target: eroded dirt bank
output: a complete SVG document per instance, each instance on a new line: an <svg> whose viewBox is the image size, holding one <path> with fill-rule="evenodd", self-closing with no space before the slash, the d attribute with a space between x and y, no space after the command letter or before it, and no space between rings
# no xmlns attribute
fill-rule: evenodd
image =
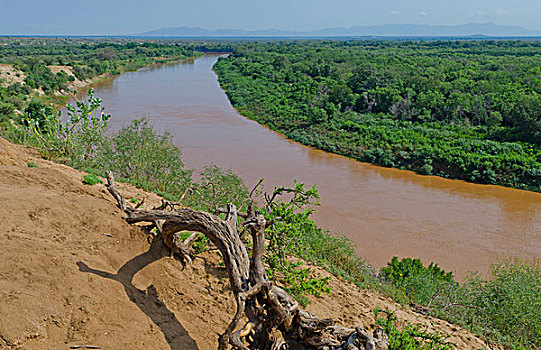
<svg viewBox="0 0 541 350"><path fill-rule="evenodd" d="M166 257L160 242L149 243L149 237L142 229L127 225L103 185L88 186L81 183L82 173L67 167L43 160L33 151L0 139L0 238L2 245L0 252L0 348L31 349L68 349L74 345L94 345L106 349L216 349L219 334L225 329L235 309L234 301L230 297L227 275L214 251L207 252L195 260L192 268L183 270L180 262ZM350 325L355 323L368 328L374 323L373 308L394 309L400 319L412 322L434 323L429 327L451 335L449 339L459 349L487 348L482 341L466 331L442 321L425 318L381 296L337 279L332 279L332 294L313 299L308 309L322 317L330 317ZM122 187L126 197L147 198L148 205L158 202L158 198L127 185ZM37 167L29 167L28 162L36 163Z"/></svg>

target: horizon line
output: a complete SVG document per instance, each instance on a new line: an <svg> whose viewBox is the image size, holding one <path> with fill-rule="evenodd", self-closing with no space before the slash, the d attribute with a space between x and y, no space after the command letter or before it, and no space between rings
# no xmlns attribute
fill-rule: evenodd
<svg viewBox="0 0 541 350"><path fill-rule="evenodd" d="M459 24L427 24L403 23L366 24L347 26L332 26L315 29L301 30L272 28L258 29L224 28L210 29L196 25L187 25L163 26L158 28L136 33L96 33L92 34L86 33L69 33L54 34L50 33L44 34L4 34L0 33L0 37L41 37L45 36L50 37L105 37L148 36L148 33L165 29L176 29L180 28L193 29L198 29L210 32L229 31L259 32L266 31L272 31L289 32L292 34L276 35L255 35L252 37L353 37L365 37L369 36L380 37L450 37L474 36L479 35L494 37L534 37L541 36L541 29L534 29L526 28L520 25L504 25L491 22L468 22ZM431 34L411 35L407 34L403 35L397 34L388 35L384 34L335 35L309 34L314 32L339 29L350 30L356 28L367 28L391 26L411 26L434 27L446 27L450 28L467 26L469 25L492 25L497 27L521 29L530 32L537 32L536 34L514 35L502 34L504 35L489 35L481 33L461 34L443 34ZM206 37L203 35L197 35L187 36L181 35L180 37ZM234 35L230 37L246 37L242 35ZM227 37L218 33L217 37ZM163 37L172 37L172 35L163 35ZM215 37L211 33L210 37Z"/></svg>

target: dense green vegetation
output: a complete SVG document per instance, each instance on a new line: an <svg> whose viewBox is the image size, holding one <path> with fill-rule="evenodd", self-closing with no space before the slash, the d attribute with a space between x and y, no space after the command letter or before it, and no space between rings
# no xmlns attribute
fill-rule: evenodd
<svg viewBox="0 0 541 350"><path fill-rule="evenodd" d="M69 66L74 68L75 77L82 80L106 73L118 73L125 70L138 68L145 64L157 62L164 62L181 59L197 55L192 44L179 42L163 41L116 39L51 38L0 38L0 63L11 64L22 69L27 76L31 76L29 81L41 81L45 83L53 83L54 77L45 71L43 67L54 65Z"/></svg>
<svg viewBox="0 0 541 350"><path fill-rule="evenodd" d="M420 259L405 258L399 261L397 257L393 257L393 259L389 262L387 267L383 267L380 272L383 277L388 281L398 285L404 283L404 281L422 274L428 274L436 280L447 282L453 282L453 272L446 272L436 264L432 263L427 267L424 267Z"/></svg>
<svg viewBox="0 0 541 350"><path fill-rule="evenodd" d="M69 91L69 84L76 79L87 82L100 76L118 74L122 72L136 69L152 63L161 63L189 58L201 55L194 48L194 44L163 41L139 41L120 39L98 39L94 40L70 38L0 38L0 63L12 65L17 70L20 77L24 76L24 84L18 82L11 84L0 82L0 127L5 127L9 120L20 121L22 112L26 109L41 103L40 109L52 101L65 102L65 96ZM69 76L64 70L54 74L48 66L68 66L74 74ZM64 100L58 96L61 92L64 96Z"/></svg>
<svg viewBox="0 0 541 350"><path fill-rule="evenodd" d="M426 268L419 259L394 259L381 272L380 276L397 288L388 291L396 299L424 307L424 312L463 326L484 336L492 342L501 344L510 349L538 349L541 345L541 285L541 267L517 262L502 263L492 266L489 279L484 279L477 275L473 275L460 284L452 279L452 275L431 264Z"/></svg>
<svg viewBox="0 0 541 350"><path fill-rule="evenodd" d="M220 59L214 68L233 105L243 114L284 134L290 138L307 145L376 164L480 183L494 184L539 191L541 178L541 43L536 41L450 41L410 42L376 41L296 41L239 44L228 58Z"/></svg>

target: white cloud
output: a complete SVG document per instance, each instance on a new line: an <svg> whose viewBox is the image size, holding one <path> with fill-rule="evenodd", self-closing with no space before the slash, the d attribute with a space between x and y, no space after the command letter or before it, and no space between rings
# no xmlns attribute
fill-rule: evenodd
<svg viewBox="0 0 541 350"><path fill-rule="evenodd" d="M511 12L502 8L492 8L494 9L486 10L478 10L470 13L470 16L475 17L489 18L493 18L507 15Z"/></svg>
<svg viewBox="0 0 541 350"><path fill-rule="evenodd" d="M423 17L427 17L429 14L430 13L426 11L422 11L418 13L418 16Z"/></svg>
<svg viewBox="0 0 541 350"><path fill-rule="evenodd" d="M391 12L390 10L390 14L393 16L396 16L397 17L401 15L401 12L397 10L392 10Z"/></svg>
<svg viewBox="0 0 541 350"><path fill-rule="evenodd" d="M485 11L480 10L476 10L478 11L471 12L469 15L473 17L481 17L485 15Z"/></svg>

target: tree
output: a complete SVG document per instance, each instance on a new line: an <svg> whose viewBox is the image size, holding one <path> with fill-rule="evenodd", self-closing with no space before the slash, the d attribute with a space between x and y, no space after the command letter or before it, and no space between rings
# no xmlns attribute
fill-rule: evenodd
<svg viewBox="0 0 541 350"><path fill-rule="evenodd" d="M265 253L265 229L274 224L253 208L253 203L249 203L247 213L238 212L235 205L229 203L225 209L219 209L213 214L184 207L172 210L139 210L128 207L125 200L117 190L112 172L107 172L108 181L107 188L116 201L118 206L126 215L125 219L128 223L151 222L159 228L165 241L172 241L167 238L181 231L193 231L202 233L217 247L223 258L229 277L231 288L237 303L237 310L231 322L219 340L219 349L224 350L232 346L236 349L248 350L253 349L285 349L289 348L322 349L328 348L343 349L367 349L378 350L387 348L387 342L380 328L372 335L359 327L349 328L336 325L334 321L320 318L302 309L296 301L285 291L275 285L268 279L263 261ZM252 238L251 258L239 232L238 225L239 217L243 220L242 227L249 232ZM249 320L240 330L240 322L245 317ZM226 215L224 219L218 216L219 212Z"/></svg>
<svg viewBox="0 0 541 350"><path fill-rule="evenodd" d="M355 99L354 94L353 96L351 89L347 85L343 84L338 84L340 85L333 86L330 91L329 97L329 101L336 105L340 106L340 110L343 111L347 108L352 106Z"/></svg>

